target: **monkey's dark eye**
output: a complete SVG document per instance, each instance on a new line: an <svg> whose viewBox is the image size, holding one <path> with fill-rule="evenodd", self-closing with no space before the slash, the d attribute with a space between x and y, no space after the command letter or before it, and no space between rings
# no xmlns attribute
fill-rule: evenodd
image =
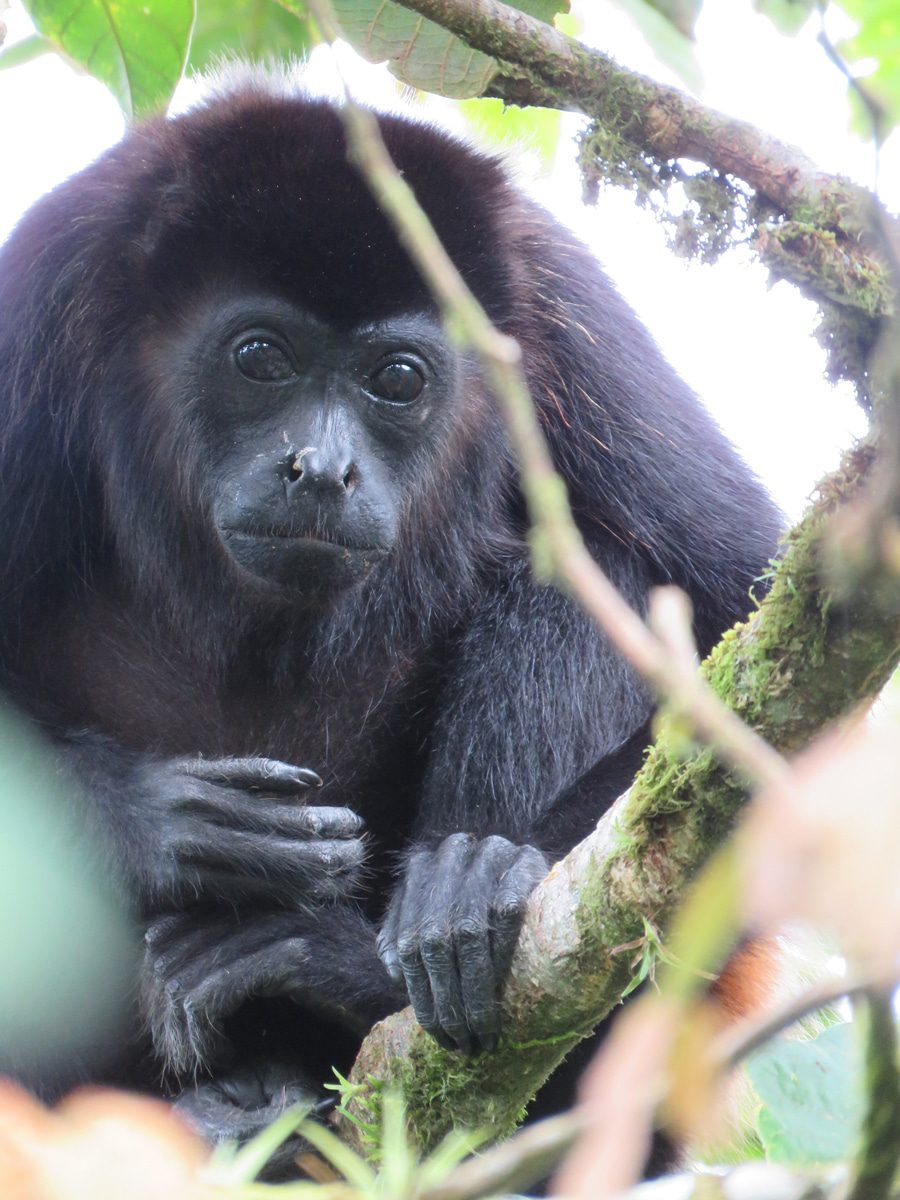
<svg viewBox="0 0 900 1200"><path fill-rule="evenodd" d="M396 360L388 363L379 369L371 378L367 389L376 396L392 403L403 404L412 402L419 396L425 385L425 379L419 369L410 363L400 360Z"/></svg>
<svg viewBox="0 0 900 1200"><path fill-rule="evenodd" d="M279 381L289 378L295 374L294 366L284 351L275 344L260 338L253 338L238 346L235 352L235 360L240 371L251 380L260 381Z"/></svg>

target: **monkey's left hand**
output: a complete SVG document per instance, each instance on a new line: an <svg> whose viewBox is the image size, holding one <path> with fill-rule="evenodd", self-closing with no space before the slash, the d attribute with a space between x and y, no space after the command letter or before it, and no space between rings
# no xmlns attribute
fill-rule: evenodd
<svg viewBox="0 0 900 1200"><path fill-rule="evenodd" d="M496 1048L500 1030L498 991L510 965L529 894L549 870L547 858L533 846L518 846L497 835L481 839L460 832L447 837L434 849L416 847L408 858L405 873L394 894L378 941L378 951L391 977L405 983L417 1020L441 1045L468 1053Z"/></svg>

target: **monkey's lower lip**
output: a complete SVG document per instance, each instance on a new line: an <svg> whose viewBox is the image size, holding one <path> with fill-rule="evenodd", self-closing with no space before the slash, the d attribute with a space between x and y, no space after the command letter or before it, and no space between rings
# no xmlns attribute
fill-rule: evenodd
<svg viewBox="0 0 900 1200"><path fill-rule="evenodd" d="M339 551L351 551L369 554L384 553L384 548L345 541L306 531L256 531L243 529L228 528L221 530L225 541L231 541L287 543L332 548Z"/></svg>

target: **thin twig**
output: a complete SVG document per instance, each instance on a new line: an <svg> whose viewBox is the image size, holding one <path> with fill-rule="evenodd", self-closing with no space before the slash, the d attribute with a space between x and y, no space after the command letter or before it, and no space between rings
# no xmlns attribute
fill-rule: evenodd
<svg viewBox="0 0 900 1200"><path fill-rule="evenodd" d="M587 1118L583 1110L576 1108L567 1113L545 1119L528 1127L507 1141L478 1156L470 1158L458 1166L446 1182L428 1190L422 1200L475 1200L479 1197L510 1193L531 1185L554 1169L585 1127Z"/></svg>
<svg viewBox="0 0 900 1200"><path fill-rule="evenodd" d="M848 1200L888 1200L900 1161L900 1075L897 1064L898 1035L890 988L873 989L865 993L865 1002L858 1005L859 1015L866 1021L866 1066L867 1108L863 1121L861 1145L855 1165L854 1180Z"/></svg>
<svg viewBox="0 0 900 1200"><path fill-rule="evenodd" d="M888 988L898 985L900 977L887 982L874 980L870 977L849 977L827 980L807 990L780 1008L757 1019L749 1019L731 1027L717 1039L712 1048L712 1060L717 1070L725 1074L735 1068L743 1060L777 1035L812 1013L846 998L852 998L867 994L874 988Z"/></svg>
<svg viewBox="0 0 900 1200"><path fill-rule="evenodd" d="M352 158L435 296L447 327L478 354L489 385L501 405L520 468L520 478L542 563L549 564L558 585L570 591L622 654L652 683L660 695L689 719L698 733L757 787L780 788L788 775L783 758L720 701L694 668L678 661L618 592L589 553L571 514L564 484L555 469L524 378L519 344L497 331L455 267L410 188L395 167L385 147L376 118L352 99L345 85L345 102L341 109ZM311 11L328 39L338 36L328 0L310 0Z"/></svg>

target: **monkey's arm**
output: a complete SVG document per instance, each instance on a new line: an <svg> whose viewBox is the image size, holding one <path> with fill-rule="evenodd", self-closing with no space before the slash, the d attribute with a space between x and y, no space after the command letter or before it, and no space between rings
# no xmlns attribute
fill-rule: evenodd
<svg viewBox="0 0 900 1200"><path fill-rule="evenodd" d="M511 959L527 898L554 860L586 833L629 780L639 762L652 701L635 674L575 605L553 589L536 585L524 567L494 594L471 626L457 654L437 726L414 840L379 938L379 950L393 976L404 979L419 1022L444 1044L468 1051L494 1045L499 1032L497 993ZM642 609L648 584L641 562L624 551L603 563L632 602Z"/></svg>

